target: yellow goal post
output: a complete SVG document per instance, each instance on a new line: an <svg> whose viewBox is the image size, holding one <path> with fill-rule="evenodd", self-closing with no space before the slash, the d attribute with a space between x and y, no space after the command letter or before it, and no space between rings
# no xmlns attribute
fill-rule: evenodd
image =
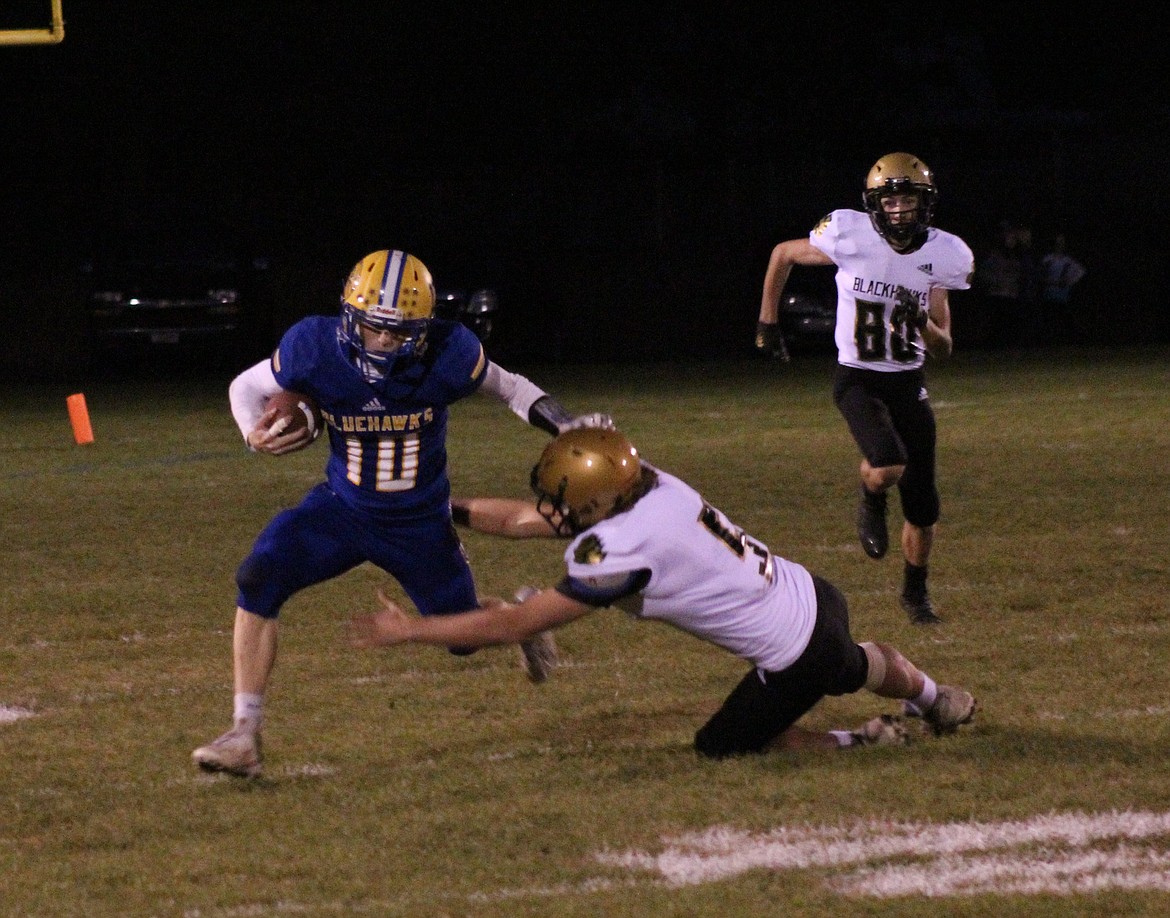
<svg viewBox="0 0 1170 918"><path fill-rule="evenodd" d="M64 40L64 20L62 10L62 0L50 0L51 26L45 28L0 29L0 45L24 45L57 44Z"/></svg>

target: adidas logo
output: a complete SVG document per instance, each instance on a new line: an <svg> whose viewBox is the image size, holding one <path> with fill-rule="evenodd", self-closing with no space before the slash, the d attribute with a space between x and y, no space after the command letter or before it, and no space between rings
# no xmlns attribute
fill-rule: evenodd
<svg viewBox="0 0 1170 918"><path fill-rule="evenodd" d="M921 265L917 266L917 269L922 272L930 275L933 271L933 267L932 263L926 263Z"/></svg>
<svg viewBox="0 0 1170 918"><path fill-rule="evenodd" d="M363 412L384 411L386 410L377 397L375 397L365 404L362 409Z"/></svg>

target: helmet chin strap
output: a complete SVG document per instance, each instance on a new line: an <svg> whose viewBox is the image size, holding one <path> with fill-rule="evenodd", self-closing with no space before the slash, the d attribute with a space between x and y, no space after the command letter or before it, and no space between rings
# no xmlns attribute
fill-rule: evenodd
<svg viewBox="0 0 1170 918"><path fill-rule="evenodd" d="M886 241L900 254L906 254L912 252L921 247L927 236L926 228L918 226L903 238L892 233L886 234Z"/></svg>
<svg viewBox="0 0 1170 918"><path fill-rule="evenodd" d="M372 359L368 351L352 347L351 352L352 362L367 382L375 382L385 377L388 369L388 364L378 362Z"/></svg>

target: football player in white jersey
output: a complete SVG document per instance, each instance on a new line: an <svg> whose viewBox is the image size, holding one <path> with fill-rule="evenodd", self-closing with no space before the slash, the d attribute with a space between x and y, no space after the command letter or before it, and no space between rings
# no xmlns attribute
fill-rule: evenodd
<svg viewBox="0 0 1170 918"><path fill-rule="evenodd" d="M864 687L885 698L904 699L906 713L919 716L935 734L950 733L973 718L977 705L970 692L936 683L889 644L853 642L845 598L832 584L770 551L766 545L748 535L683 481L642 461L629 440L618 431L593 428L563 432L546 447L531 476L539 519L514 501L482 498L456 502L465 512L455 516L481 530L516 537L566 534L572 539L565 552L566 576L553 589L523 589L512 603L497 603L454 615L414 617L381 593L381 611L352 620L352 641L357 648L413 643L468 646L505 645L568 623L598 609L612 605L637 618L662 621L733 653L752 666L718 711L695 735L694 746L701 755L716 758L780 748L835 748L857 745L905 743L909 735L899 715L879 715L854 731L812 732L795 723L825 696L854 693Z"/></svg>
<svg viewBox="0 0 1170 918"><path fill-rule="evenodd" d="M863 196L865 211L837 209L818 222L808 237L784 241L773 249L765 276L756 339L757 347L768 352L777 333L778 308L782 292L794 265L836 265L837 311L835 338L838 356L833 398L861 452L858 534L867 556L878 560L886 555L889 541L886 519L887 491L897 485L904 518L900 542L905 561L901 605L914 624L939 624L927 587L928 565L940 509L935 473L936 426L925 383L924 357L947 358L952 350L949 290L969 290L974 264L972 252L963 240L932 225L937 193L933 172L919 158L907 153L891 153L878 160L869 171Z"/></svg>

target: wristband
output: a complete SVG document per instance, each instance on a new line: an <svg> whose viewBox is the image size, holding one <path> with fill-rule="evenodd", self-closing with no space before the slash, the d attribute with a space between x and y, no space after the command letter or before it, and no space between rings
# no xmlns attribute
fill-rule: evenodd
<svg viewBox="0 0 1170 918"><path fill-rule="evenodd" d="M528 423L545 431L555 437L559 434L563 424L567 424L574 419L554 398L546 394L537 399L529 408L528 417Z"/></svg>

